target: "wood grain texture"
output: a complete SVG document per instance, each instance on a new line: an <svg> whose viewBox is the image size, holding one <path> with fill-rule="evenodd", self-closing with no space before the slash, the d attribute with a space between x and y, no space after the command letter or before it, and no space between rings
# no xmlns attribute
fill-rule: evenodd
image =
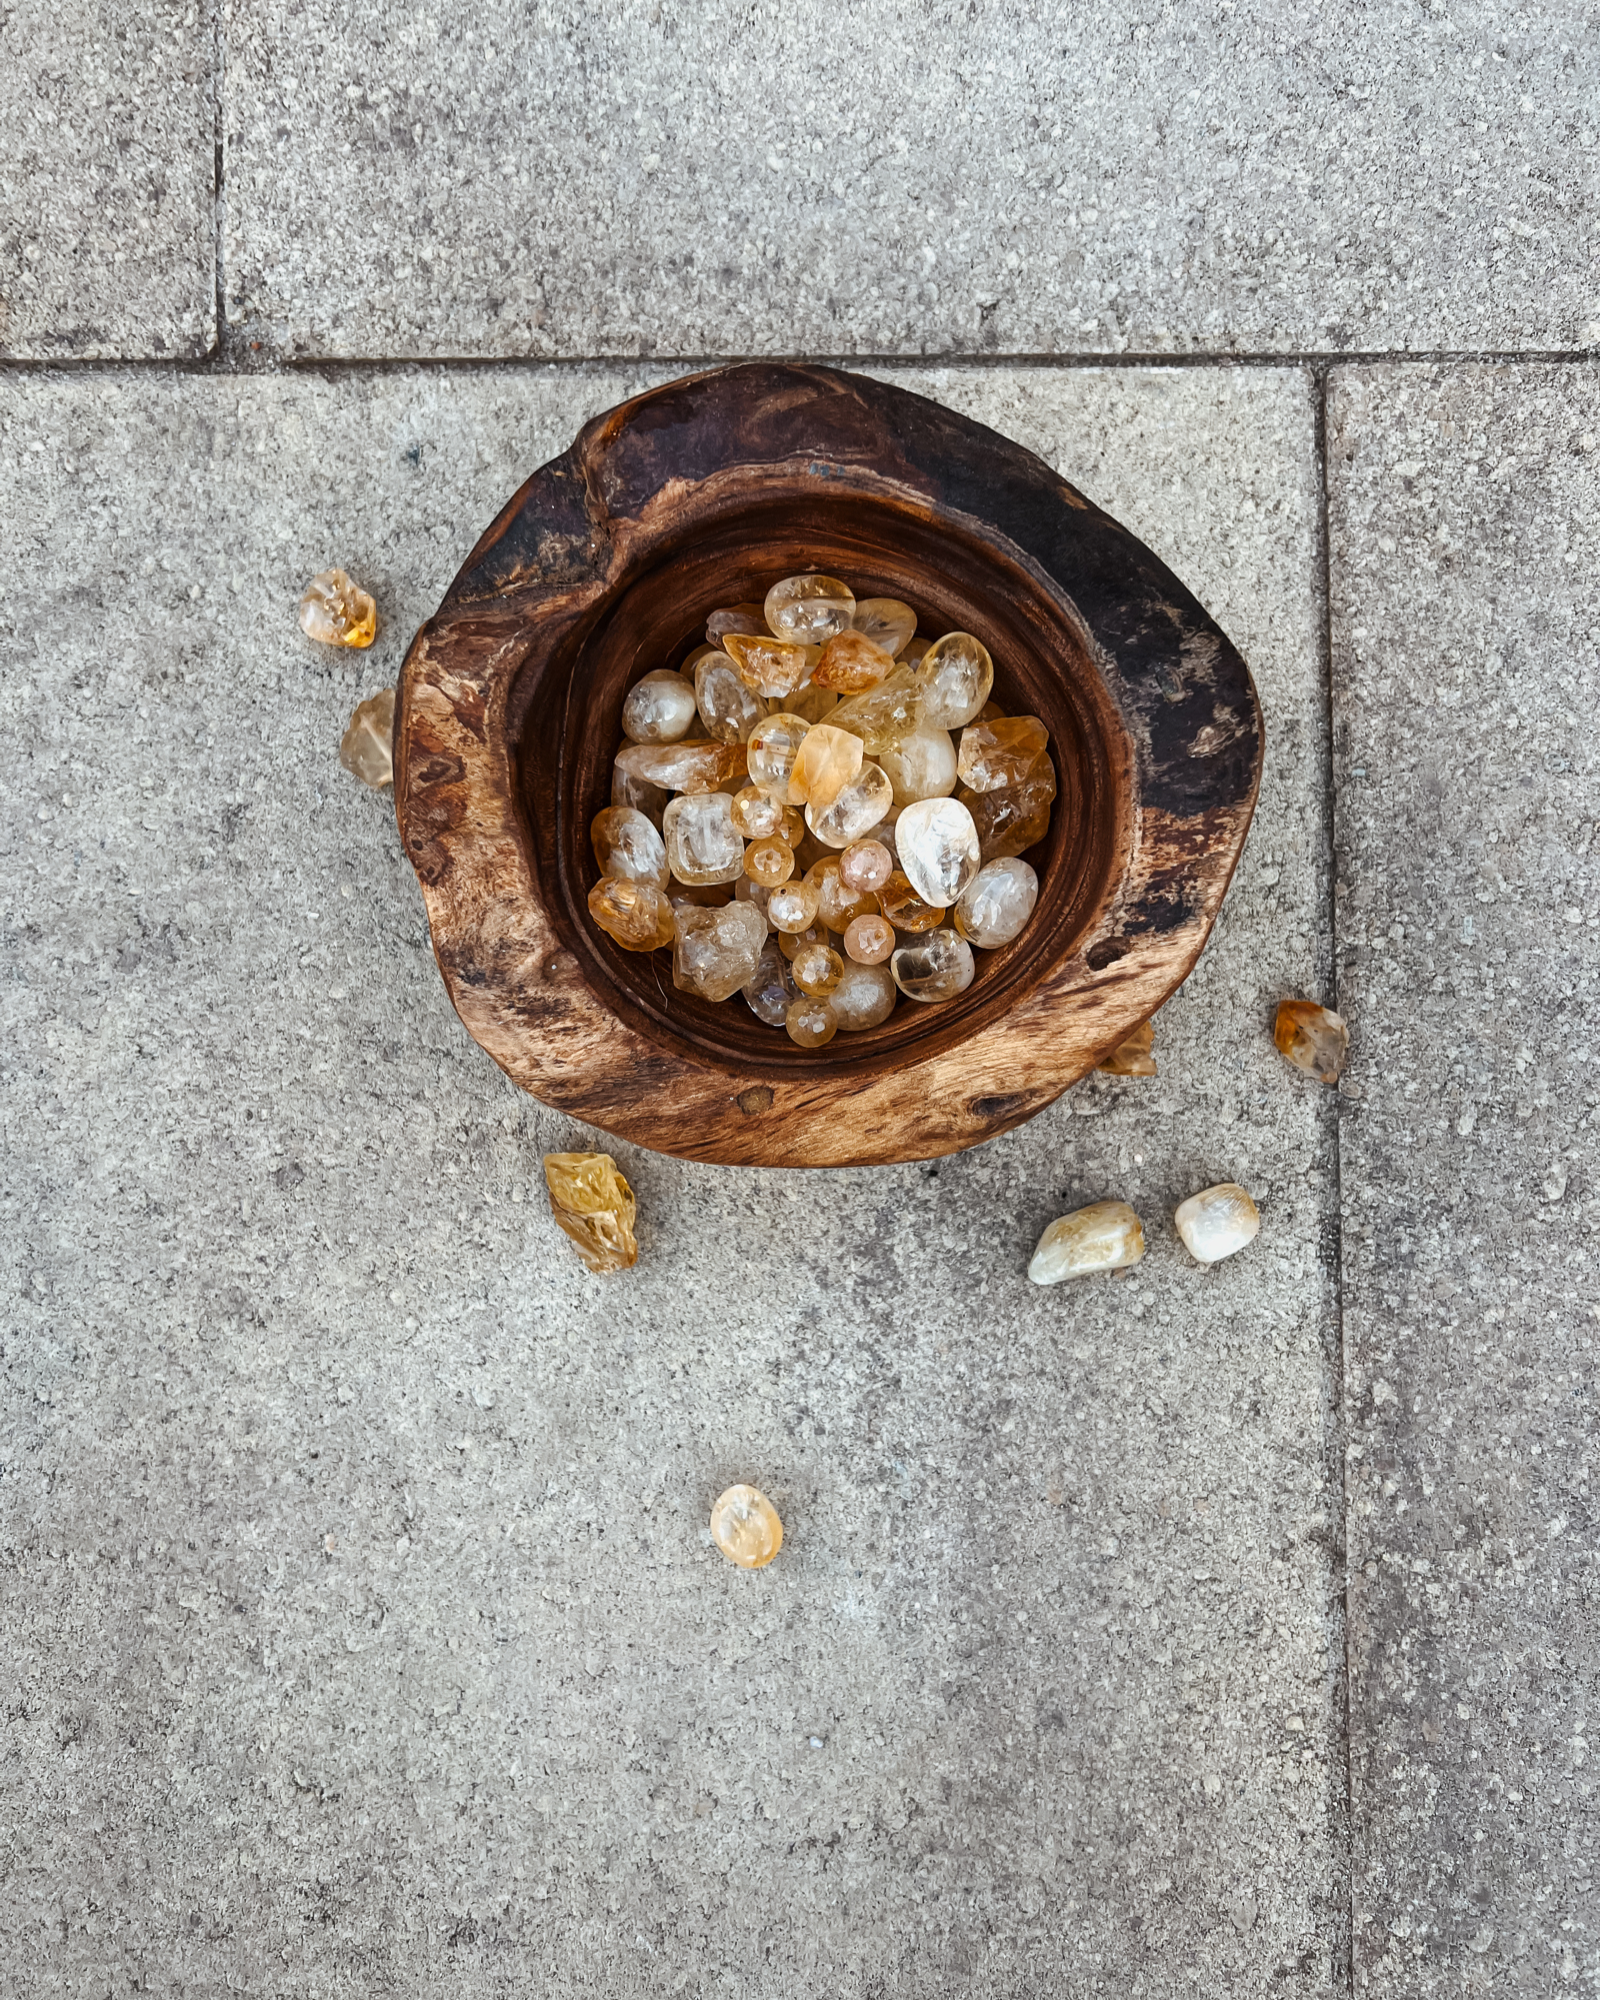
<svg viewBox="0 0 1600 2000"><path fill-rule="evenodd" d="M1254 686L1237 650L1165 565L1034 456L990 430L903 390L818 366L757 363L688 378L641 396L588 424L570 451L532 476L482 539L406 658L397 716L395 796L403 842L423 885L438 962L462 1021L514 1080L546 1102L634 1142L703 1161L838 1167L935 1156L982 1141L1043 1109L1162 1003L1196 962L1243 846L1260 778L1263 730ZM991 647L1000 705L1043 717L1061 785L1049 835L1029 856L1042 880L1036 916L1012 946L980 956L979 976L959 1000L938 1008L899 1007L881 1028L805 1054L734 1002L717 1008L672 988L668 955L623 954L587 918L590 819L606 802L623 698L642 673L686 657L715 605L761 595L778 576L816 566L850 578L858 593L906 598L927 630L970 629Z"/></svg>

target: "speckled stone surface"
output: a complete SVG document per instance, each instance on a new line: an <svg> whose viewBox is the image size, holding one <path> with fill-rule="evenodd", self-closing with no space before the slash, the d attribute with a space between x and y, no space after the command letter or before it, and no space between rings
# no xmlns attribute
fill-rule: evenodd
<svg viewBox="0 0 1600 2000"><path fill-rule="evenodd" d="M112 373L0 383L0 700L8 743L3 1064L7 1288L0 1478L8 1700L0 1756L9 1891L0 1910L0 1982L39 1993L855 1995L1331 1994L1343 1981L1341 1596L1331 1284L1333 1100L1271 1049L1274 1001L1328 981L1314 399L1298 371L957 372L908 378L1040 448L1168 556L1246 649L1264 693L1270 747L1262 808L1239 879L1196 978L1157 1020L1158 1079L1094 1079L1021 1131L938 1167L781 1175L698 1167L617 1148L640 1199L638 1268L589 1277L544 1209L538 1155L594 1139L513 1092L446 1004L387 805L336 766L348 707L393 676L405 639L516 481L637 377L573 370L231 378ZM1129 1273L1040 1292L1023 1273L1046 1221L1113 1193L1140 1208L1151 1254ZM313 649L293 622L305 577L335 560L378 595L383 627L366 657ZM1224 1176L1253 1188L1265 1228L1239 1259L1200 1270L1171 1234L1175 1202ZM706 1545L711 1499L736 1478L760 1483L784 1514L785 1549L769 1571L736 1573Z"/></svg>
<svg viewBox="0 0 1600 2000"><path fill-rule="evenodd" d="M1597 12L1589 0L1512 13L1495 0L1288 11L1269 0L1204 9L1134 10L1111 0L1064 10L1024 0L764 11L694 0L631 0L601 9L493 3L453 17L367 0L356 8L235 0L226 5L226 312L241 330L290 355L654 355L1264 352L1593 346L1600 339Z"/></svg>
<svg viewBox="0 0 1600 2000"><path fill-rule="evenodd" d="M0 358L189 357L206 352L215 339L215 26L209 11L174 0L144 0L138 8L104 0L18 0L0 22Z"/></svg>
<svg viewBox="0 0 1600 2000"><path fill-rule="evenodd" d="M1590 367L1467 367L1338 372L1329 411L1338 806L1340 997L1355 1029L1341 1124L1349 1503L1354 1942L1357 1991L1378 1997L1578 1992L1600 1978L1600 1830L1591 1747L1598 1669L1594 1517L1597 1165L1597 1013L1600 628L1593 591L1600 544L1600 372Z"/></svg>

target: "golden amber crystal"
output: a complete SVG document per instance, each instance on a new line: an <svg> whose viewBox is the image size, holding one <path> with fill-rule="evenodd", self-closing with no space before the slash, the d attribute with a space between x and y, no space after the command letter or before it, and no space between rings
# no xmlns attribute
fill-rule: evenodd
<svg viewBox="0 0 1600 2000"><path fill-rule="evenodd" d="M877 895L882 914L899 930L919 933L929 931L943 923L946 908L929 904L919 895L903 872L896 868Z"/></svg>
<svg viewBox="0 0 1600 2000"><path fill-rule="evenodd" d="M676 909L673 973L674 987L714 1002L725 1001L750 982L756 972L767 937L767 923L759 910L749 903L731 901L717 908L682 906Z"/></svg>
<svg viewBox="0 0 1600 2000"><path fill-rule="evenodd" d="M825 812L862 769L864 752L860 737L822 722L811 727L801 744L789 782L790 801L812 807L819 814Z"/></svg>
<svg viewBox="0 0 1600 2000"><path fill-rule="evenodd" d="M791 879L774 889L768 901L767 915L774 928L781 932L796 934L804 931L817 923L820 900L816 887L806 879Z"/></svg>
<svg viewBox="0 0 1600 2000"><path fill-rule="evenodd" d="M929 726L949 730L972 722L988 700L993 681L993 663L987 648L974 635L954 631L935 641L917 662L916 675L922 698L922 717Z"/></svg>
<svg viewBox="0 0 1600 2000"><path fill-rule="evenodd" d="M842 934L853 919L877 912L879 902L875 893L851 890L843 881L838 857L830 854L807 871L806 878L818 892L818 920L827 930Z"/></svg>
<svg viewBox="0 0 1600 2000"><path fill-rule="evenodd" d="M822 1047L832 1040L838 1029L838 1018L828 998L801 994L788 1008L784 1027L789 1037L799 1047L809 1049Z"/></svg>
<svg viewBox="0 0 1600 2000"><path fill-rule="evenodd" d="M858 693L877 686L894 670L893 655L861 632L852 630L840 633L825 645L813 676L816 684L843 694Z"/></svg>
<svg viewBox="0 0 1600 2000"><path fill-rule="evenodd" d="M339 758L341 765L370 787L380 789L393 782L393 761L392 754L396 691L391 686L357 705L341 740Z"/></svg>
<svg viewBox="0 0 1600 2000"><path fill-rule="evenodd" d="M1119 1200L1093 1203L1051 1223L1042 1234L1027 1270L1030 1281L1045 1287L1077 1276L1129 1267L1143 1258L1145 1247L1142 1224L1134 1209Z"/></svg>
<svg viewBox="0 0 1600 2000"><path fill-rule="evenodd" d="M850 587L837 578L819 573L808 573L785 578L768 590L763 608L769 630L782 639L820 646L850 626L857 604Z"/></svg>
<svg viewBox="0 0 1600 2000"><path fill-rule="evenodd" d="M731 810L732 824L742 837L752 841L783 836L786 811L777 801L754 784L743 788L734 795Z"/></svg>
<svg viewBox="0 0 1600 2000"><path fill-rule="evenodd" d="M1054 766L1048 754L1041 756L1022 781L987 792L976 792L964 787L958 796L971 812L979 839L981 860L985 864L999 858L1017 856L1043 839L1050 825L1050 807L1056 795L1057 781Z"/></svg>
<svg viewBox="0 0 1600 2000"><path fill-rule="evenodd" d="M783 957L790 962L803 950L813 945L827 945L829 936L821 923L817 922L797 932L787 932L777 928L775 940Z"/></svg>
<svg viewBox="0 0 1600 2000"><path fill-rule="evenodd" d="M896 945L895 931L891 923L881 915L869 914L853 919L844 932L845 951L851 961L864 965L883 965L890 957Z"/></svg>
<svg viewBox="0 0 1600 2000"><path fill-rule="evenodd" d="M819 809L813 800L805 809L805 825L820 843L836 849L851 845L877 825L893 807L893 788L887 775L877 763L865 761L854 777L842 787L826 807Z"/></svg>
<svg viewBox="0 0 1600 2000"><path fill-rule="evenodd" d="M771 890L788 881L795 871L795 859L793 851L785 841L776 836L752 841L744 852L744 871L751 880Z"/></svg>
<svg viewBox="0 0 1600 2000"><path fill-rule="evenodd" d="M819 648L776 638L729 634L724 641L724 647L746 687L765 697L785 697L799 690L809 681L820 656Z"/></svg>
<svg viewBox="0 0 1600 2000"><path fill-rule="evenodd" d="M633 1192L610 1155L602 1153L553 1153L544 1156L544 1168L553 1217L574 1244L582 1260L595 1273L633 1267L639 1254L635 1237L636 1201Z"/></svg>
<svg viewBox="0 0 1600 2000"><path fill-rule="evenodd" d="M818 944L807 946L797 953L791 963L791 974L796 985L802 993L818 998L828 998L838 986L844 970L844 959L828 945Z"/></svg>
<svg viewBox="0 0 1600 2000"><path fill-rule="evenodd" d="M1133 1031L1123 1042L1097 1065L1098 1070L1108 1074L1124 1076L1153 1076L1159 1073L1153 1053L1153 1021L1147 1020Z"/></svg>
<svg viewBox="0 0 1600 2000"><path fill-rule="evenodd" d="M336 568L315 575L299 602L299 621L302 631L310 638L321 643L363 650L372 644L376 630L377 612L373 597L354 583L344 570Z"/></svg>
<svg viewBox="0 0 1600 2000"><path fill-rule="evenodd" d="M647 952L672 943L675 935L673 908L665 892L653 883L607 875L597 882L587 895L588 908L596 923L626 951Z"/></svg>
<svg viewBox="0 0 1600 2000"><path fill-rule="evenodd" d="M1209 1264L1230 1256L1254 1240L1260 1229L1260 1216L1254 1201L1243 1187L1234 1183L1221 1183L1204 1190L1178 1205L1173 1218L1177 1232L1195 1260Z"/></svg>
<svg viewBox="0 0 1600 2000"><path fill-rule="evenodd" d="M959 781L979 793L1022 782L1048 746L1048 733L1042 721L1032 715L986 721L978 720L963 730L958 760Z"/></svg>
<svg viewBox="0 0 1600 2000"><path fill-rule="evenodd" d="M753 1570L768 1565L780 1550L783 1537L782 1523L772 1503L757 1488L739 1483L722 1493L713 1506L710 1521L711 1536L721 1553L738 1566Z"/></svg>
<svg viewBox="0 0 1600 2000"><path fill-rule="evenodd" d="M1307 1000L1281 1001L1277 1011L1274 1033L1275 1046L1289 1062L1328 1086L1337 1083L1347 1060L1349 1039L1347 1026L1340 1015Z"/></svg>

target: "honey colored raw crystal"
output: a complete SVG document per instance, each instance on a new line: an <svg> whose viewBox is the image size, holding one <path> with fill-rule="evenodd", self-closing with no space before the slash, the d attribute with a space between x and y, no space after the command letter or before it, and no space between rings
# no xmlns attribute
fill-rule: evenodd
<svg viewBox="0 0 1600 2000"><path fill-rule="evenodd" d="M860 736L868 756L878 757L918 728L922 712L922 699L915 673L909 666L898 663L888 677L876 687L841 701L829 714L830 723Z"/></svg>
<svg viewBox="0 0 1600 2000"><path fill-rule="evenodd" d="M961 727L975 719L988 700L993 681L993 663L987 648L971 634L956 631L939 638L923 654L915 670L921 696L923 720L928 726L946 730Z"/></svg>
<svg viewBox="0 0 1600 2000"><path fill-rule="evenodd" d="M807 573L783 579L768 590L763 607L768 627L778 638L819 647L850 626L857 604L853 593L840 579L819 573Z"/></svg>
<svg viewBox="0 0 1600 2000"><path fill-rule="evenodd" d="M1132 1031L1121 1044L1097 1065L1098 1070L1107 1074L1134 1077L1153 1076L1159 1073L1153 1053L1153 1022L1148 1020Z"/></svg>
<svg viewBox="0 0 1600 2000"><path fill-rule="evenodd" d="M602 1153L552 1153L544 1156L543 1163L553 1217L574 1244L579 1255L592 1272L605 1272L632 1267L637 1262L638 1248L635 1236L636 1202L633 1192L610 1155Z"/></svg>
<svg viewBox="0 0 1600 2000"><path fill-rule="evenodd" d="M299 623L303 632L315 642L362 650L371 645L376 633L377 612L373 597L354 583L344 570L336 568L315 575L299 601Z"/></svg>
<svg viewBox="0 0 1600 2000"><path fill-rule="evenodd" d="M799 1048L810 1049L822 1047L832 1040L838 1029L837 1015L829 999L803 993L790 1005L784 1026L789 1037Z"/></svg>
<svg viewBox="0 0 1600 2000"><path fill-rule="evenodd" d="M1222 1260L1248 1245L1260 1231L1260 1215L1247 1190L1235 1183L1221 1183L1204 1190L1178 1205L1174 1218L1177 1233L1196 1260L1208 1264Z"/></svg>
<svg viewBox="0 0 1600 2000"><path fill-rule="evenodd" d="M812 726L803 740L788 782L791 802L813 806L819 815L835 802L841 790L857 776L863 765L863 746L860 737L824 722Z"/></svg>
<svg viewBox="0 0 1600 2000"><path fill-rule="evenodd" d="M1288 1061L1326 1085L1336 1085L1347 1061L1349 1037L1345 1022L1338 1014L1307 1000L1287 1000L1279 1003L1273 1037L1278 1050Z"/></svg>
<svg viewBox="0 0 1600 2000"><path fill-rule="evenodd" d="M858 693L879 686L895 668L893 656L860 631L846 631L831 639L824 648L813 675L816 684L844 694Z"/></svg>
<svg viewBox="0 0 1600 2000"><path fill-rule="evenodd" d="M615 768L626 773L630 779L673 792L694 794L713 793L730 783L743 780L746 774L746 752L743 744L693 741L668 744L627 743L616 755Z"/></svg>
<svg viewBox="0 0 1600 2000"><path fill-rule="evenodd" d="M665 891L670 881L665 845L659 830L645 814L634 808L611 806L596 815L591 824L591 844L602 875L649 883Z"/></svg>
<svg viewBox="0 0 1600 2000"><path fill-rule="evenodd" d="M896 869L877 893L881 912L898 930L918 933L930 931L943 922L946 912L944 907L927 903L919 894L902 871Z"/></svg>
<svg viewBox="0 0 1600 2000"><path fill-rule="evenodd" d="M1119 1200L1093 1203L1051 1223L1042 1234L1028 1268L1029 1279L1038 1286L1049 1286L1077 1276L1126 1268L1138 1262L1146 1251L1141 1220L1132 1208Z"/></svg>
<svg viewBox="0 0 1600 2000"><path fill-rule="evenodd" d="M1022 782L1048 747L1048 733L1042 721L1032 715L989 721L976 721L963 730L958 759L958 776L962 784L980 793Z"/></svg>
<svg viewBox="0 0 1600 2000"><path fill-rule="evenodd" d="M676 908L673 974L674 986L710 1001L724 1001L750 982L759 964L767 935L767 924L760 911L748 903L732 901L716 909L682 907Z"/></svg>
<svg viewBox="0 0 1600 2000"><path fill-rule="evenodd" d="M916 614L909 604L892 598L869 598L857 601L852 621L852 630L863 635L893 657L898 656L913 638L916 630Z"/></svg>
<svg viewBox="0 0 1600 2000"><path fill-rule="evenodd" d="M673 907L666 894L653 883L604 875L588 893L587 906L594 921L626 951L649 952L673 942L675 932Z"/></svg>
<svg viewBox="0 0 1600 2000"><path fill-rule="evenodd" d="M342 766L370 787L380 789L392 783L395 688L389 687L357 705L341 740L339 758Z"/></svg>
<svg viewBox="0 0 1600 2000"><path fill-rule="evenodd" d="M1051 805L1056 795L1056 776L1052 760L1044 754L1020 783L981 793L964 789L958 795L971 812L978 835L982 863L1003 857L1019 855L1042 840L1049 829Z"/></svg>
<svg viewBox="0 0 1600 2000"><path fill-rule="evenodd" d="M787 712L798 716L812 724L828 719L840 698L832 689L817 686L813 680L786 697L783 704Z"/></svg>
<svg viewBox="0 0 1600 2000"><path fill-rule="evenodd" d="M750 1570L768 1565L780 1550L783 1537L782 1522L769 1500L756 1488L740 1483L726 1490L715 1502L710 1519L711 1536L720 1552L736 1565Z"/></svg>
<svg viewBox="0 0 1600 2000"><path fill-rule="evenodd" d="M797 691L809 681L820 656L819 648L775 638L729 634L724 641L724 647L746 687L764 697L783 698Z"/></svg>
<svg viewBox="0 0 1600 2000"><path fill-rule="evenodd" d="M743 602L715 610L709 615L706 624L706 638L710 645L720 647L724 637L731 633L754 635L766 634L767 628L763 606L754 602Z"/></svg>

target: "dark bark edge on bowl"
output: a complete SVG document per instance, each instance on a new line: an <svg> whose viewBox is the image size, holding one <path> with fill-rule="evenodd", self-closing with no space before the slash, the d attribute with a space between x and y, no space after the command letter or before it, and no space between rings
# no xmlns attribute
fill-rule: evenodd
<svg viewBox="0 0 1600 2000"><path fill-rule="evenodd" d="M930 1157L980 1142L1041 1110L1164 1001L1196 961L1241 851L1259 784L1263 728L1245 662L1191 594L1149 550L1032 455L983 426L901 389L819 366L757 362L668 383L592 421L568 452L532 476L482 539L407 655L397 706L395 797L403 842L422 884L439 968L466 1027L516 1081L544 1101L631 1141L695 1159L763 1165L850 1165ZM735 1000L716 1009L672 989L666 955L622 954L588 920L583 902L595 874L586 831L606 792L623 694L640 673L686 655L707 610L812 563L846 574L861 592L908 597L931 629L969 628L992 644L1001 705L1043 715L1062 785L1048 838L1035 855L1042 887L1035 919L1011 948L980 956L979 977L957 1003L899 1008L882 1029L804 1055Z"/></svg>

